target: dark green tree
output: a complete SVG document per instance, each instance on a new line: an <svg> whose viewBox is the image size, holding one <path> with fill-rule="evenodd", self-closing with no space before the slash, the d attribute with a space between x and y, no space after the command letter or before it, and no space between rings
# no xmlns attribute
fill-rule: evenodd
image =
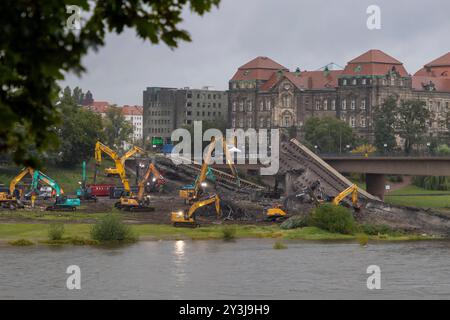
<svg viewBox="0 0 450 320"><path fill-rule="evenodd" d="M64 78L65 73L71 72L79 74L85 70L81 62L89 50L95 50L104 45L105 35L109 32L120 33L126 28L133 28L139 37L152 43L163 42L174 49L180 41L191 41L189 33L179 27L183 13L188 6L193 13L201 15L211 10L212 6L218 6L220 0L101 0L97 1L79 0L51 0L47 1L3 0L0 4L0 19L2 27L0 34L0 115L0 153L12 152L15 163L35 166L39 164L38 158L28 151L34 149L40 152L57 143L57 133L52 129L61 119L60 109L55 105L59 89L56 83ZM68 11L68 5L75 5L82 9L84 19L79 30L73 28L76 11Z"/></svg>
<svg viewBox="0 0 450 320"><path fill-rule="evenodd" d="M104 126L104 142L109 146L114 149L118 150L123 148L123 142L131 142L133 130L132 124L126 120L122 113L122 109L114 105L109 107L103 120Z"/></svg>
<svg viewBox="0 0 450 320"><path fill-rule="evenodd" d="M59 101L58 106L62 110L61 123L56 127L55 131L59 139L58 147L46 153L47 155L46 161L58 165L66 167L72 167L81 163L82 161L93 157L96 141L103 138L103 126L101 116L83 108L79 108L77 104L72 100L67 99Z"/></svg>
<svg viewBox="0 0 450 320"><path fill-rule="evenodd" d="M376 148L380 151L385 152L383 151L391 152L396 148L395 127L396 123L397 103L396 97L391 96L386 99L382 105L375 110L374 115L374 130L375 140L374 144Z"/></svg>
<svg viewBox="0 0 450 320"><path fill-rule="evenodd" d="M357 138L351 127L345 122L335 118L329 117L321 119L315 117L307 120L303 127L303 132L304 142L311 148L317 146L319 151L323 153L336 153L345 151L347 145L354 147L357 140Z"/></svg>
<svg viewBox="0 0 450 320"><path fill-rule="evenodd" d="M410 154L413 149L413 146L422 142L428 129L431 115L431 112L426 107L425 102L418 100L405 100L407 101L402 101L398 109L396 120L396 128L398 131L400 137L404 139L404 150L406 154Z"/></svg>

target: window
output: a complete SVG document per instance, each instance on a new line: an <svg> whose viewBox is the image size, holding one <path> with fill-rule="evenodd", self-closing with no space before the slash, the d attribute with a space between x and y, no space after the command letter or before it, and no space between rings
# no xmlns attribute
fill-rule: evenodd
<svg viewBox="0 0 450 320"><path fill-rule="evenodd" d="M271 100L267 100L267 110L270 111L271 109Z"/></svg>
<svg viewBox="0 0 450 320"><path fill-rule="evenodd" d="M350 119L350 126L352 127L356 127L356 120L354 116L351 116Z"/></svg>
<svg viewBox="0 0 450 320"><path fill-rule="evenodd" d="M391 76L390 81L390 85L393 86L395 85L395 78L392 78Z"/></svg>
<svg viewBox="0 0 450 320"><path fill-rule="evenodd" d="M356 85L357 84L357 80L355 79L353 79L352 82L353 85Z"/></svg>
<svg viewBox="0 0 450 320"><path fill-rule="evenodd" d="M356 103L355 99L352 99L351 102L351 109L354 110L356 109Z"/></svg>
<svg viewBox="0 0 450 320"><path fill-rule="evenodd" d="M343 79L342 83L345 87L347 84L347 79Z"/></svg>
<svg viewBox="0 0 450 320"><path fill-rule="evenodd" d="M367 100L363 99L361 101L361 110L365 110L366 108L366 101Z"/></svg>
<svg viewBox="0 0 450 320"><path fill-rule="evenodd" d="M323 108L326 112L328 109L328 101L326 98L323 102Z"/></svg>
<svg viewBox="0 0 450 320"><path fill-rule="evenodd" d="M284 95L282 98L282 106L285 108L290 108L291 106L291 97L288 95Z"/></svg>
<svg viewBox="0 0 450 320"><path fill-rule="evenodd" d="M243 127L244 125L243 118L240 118L239 121L239 127Z"/></svg>
<svg viewBox="0 0 450 320"><path fill-rule="evenodd" d="M362 82L362 85L366 85L367 83L367 79L363 78L361 82Z"/></svg>
<svg viewBox="0 0 450 320"><path fill-rule="evenodd" d="M252 127L252 117L250 117L247 119L248 127Z"/></svg>
<svg viewBox="0 0 450 320"><path fill-rule="evenodd" d="M331 102L331 110L335 110L336 108L336 101L334 98Z"/></svg>
<svg viewBox="0 0 450 320"><path fill-rule="evenodd" d="M259 126L260 128L264 128L265 122L265 121L264 117L262 117L260 118L260 122Z"/></svg>
<svg viewBox="0 0 450 320"><path fill-rule="evenodd" d="M367 118L363 117L361 119L361 127L366 127L366 119Z"/></svg>
<svg viewBox="0 0 450 320"><path fill-rule="evenodd" d="M316 102L316 110L320 110L320 102L318 99Z"/></svg>
<svg viewBox="0 0 450 320"><path fill-rule="evenodd" d="M262 99L260 102L260 111L264 111L264 102Z"/></svg>
<svg viewBox="0 0 450 320"><path fill-rule="evenodd" d="M342 110L346 110L347 103L345 102L347 102L345 98L342 102Z"/></svg>
<svg viewBox="0 0 450 320"><path fill-rule="evenodd" d="M244 111L244 102L242 99L239 103L239 111Z"/></svg>
<svg viewBox="0 0 450 320"><path fill-rule="evenodd" d="M269 129L271 125L271 120L269 116L266 121L266 125Z"/></svg>
<svg viewBox="0 0 450 320"><path fill-rule="evenodd" d="M250 112L252 112L252 102L250 99L247 103L247 110Z"/></svg>
<svg viewBox="0 0 450 320"><path fill-rule="evenodd" d="M235 128L236 126L236 120L233 116L232 121L232 127Z"/></svg>

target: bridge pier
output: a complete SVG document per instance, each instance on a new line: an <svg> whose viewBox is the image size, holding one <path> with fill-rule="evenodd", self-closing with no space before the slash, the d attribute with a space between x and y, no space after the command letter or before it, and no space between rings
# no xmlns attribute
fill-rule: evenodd
<svg viewBox="0 0 450 320"><path fill-rule="evenodd" d="M371 194L378 197L382 200L384 200L385 188L385 175L383 174L366 174L366 191Z"/></svg>

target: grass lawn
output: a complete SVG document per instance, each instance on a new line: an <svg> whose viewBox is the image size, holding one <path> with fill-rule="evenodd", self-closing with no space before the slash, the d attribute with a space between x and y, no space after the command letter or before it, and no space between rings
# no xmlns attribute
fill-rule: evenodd
<svg viewBox="0 0 450 320"><path fill-rule="evenodd" d="M82 169L81 164L73 168L44 167L41 171L56 181L63 189L67 194L73 194L79 186L79 182L82 178ZM8 187L10 182L23 168L12 165L10 166L0 166L0 184L3 184ZM119 183L119 179L104 176L104 169L113 166L113 162L105 157L102 161L102 165L97 176L97 183ZM87 166L87 171L88 183L93 181L95 165L95 161L91 160ZM130 181L134 181L134 175L129 174ZM31 181L31 177L25 176L26 181Z"/></svg>
<svg viewBox="0 0 450 320"><path fill-rule="evenodd" d="M291 240L354 240L357 238L353 235L345 235L332 233L313 227L307 227L299 229L285 230L280 229L278 225L264 226L247 225L219 226L208 226L197 228L176 228L169 225L165 225L145 224L147 225L134 225L130 227L141 240L181 240L188 239L197 240L220 239L224 239L224 230L230 228L234 229L234 236L237 238L273 238ZM34 242L47 240L49 225L37 223L31 224L20 224L9 223L5 224L0 224L0 241L7 241L23 239L29 240ZM65 229L64 238L81 238L90 239L91 224L65 224ZM383 235L379 236L371 236L370 240L424 240L429 238L412 235L404 235L394 236Z"/></svg>
<svg viewBox="0 0 450 320"><path fill-rule="evenodd" d="M388 193L385 197L385 201L392 204L400 205L417 207L422 208L430 208L437 209L441 208L446 209L450 209L450 191L436 191L423 189L416 186L411 185Z"/></svg>

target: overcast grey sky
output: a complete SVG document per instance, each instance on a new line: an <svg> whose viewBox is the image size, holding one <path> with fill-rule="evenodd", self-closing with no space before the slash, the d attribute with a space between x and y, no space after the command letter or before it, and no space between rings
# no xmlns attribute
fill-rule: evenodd
<svg viewBox="0 0 450 320"><path fill-rule="evenodd" d="M137 38L131 29L119 35L108 35L105 46L95 53L91 53L83 60L88 71L79 78L70 74L62 84L93 91L95 100L104 100L121 105L126 104L142 104L142 91L149 86L191 87L198 88L207 85L217 89L226 89L230 78L238 67L257 56L268 56L292 70L297 67L308 70L315 70L332 61L344 67L346 62L370 49L380 49L402 61L409 73L413 73L426 63L450 51L450 1L446 0L222 0L220 7L202 17L195 16L186 11L183 27L189 31L193 39L192 43L181 43L178 49L172 51L162 44L152 45ZM371 3L381 7L381 30L368 30L366 26L366 9Z"/></svg>

